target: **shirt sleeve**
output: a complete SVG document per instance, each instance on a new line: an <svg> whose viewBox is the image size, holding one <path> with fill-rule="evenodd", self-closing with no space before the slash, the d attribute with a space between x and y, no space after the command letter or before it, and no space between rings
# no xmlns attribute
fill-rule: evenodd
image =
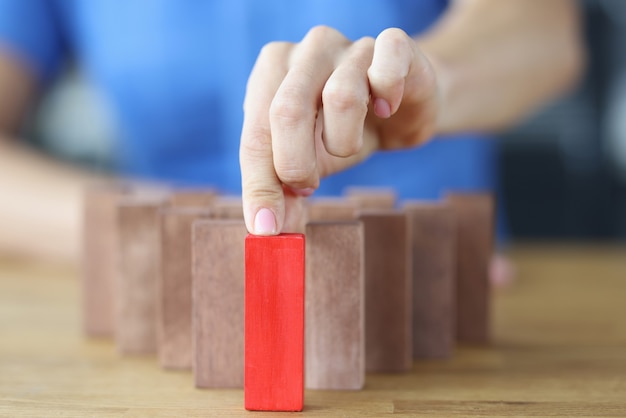
<svg viewBox="0 0 626 418"><path fill-rule="evenodd" d="M56 0L0 0L0 45L6 52L14 55L32 69L41 82L47 82L57 73L63 58L63 40L60 22L60 11Z"/></svg>

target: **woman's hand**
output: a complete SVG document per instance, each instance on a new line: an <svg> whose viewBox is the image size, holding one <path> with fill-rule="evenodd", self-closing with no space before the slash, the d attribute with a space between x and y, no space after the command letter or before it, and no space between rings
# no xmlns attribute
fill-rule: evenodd
<svg viewBox="0 0 626 418"><path fill-rule="evenodd" d="M249 78L244 106L244 120L240 149L244 213L248 230L257 235L272 235L283 231L298 230L301 217L301 196L310 195L319 185L320 178L342 170L361 162L377 149L393 149L411 147L424 142L432 135L438 113L438 89L434 70L413 39L399 29L386 29L375 39L365 37L353 43L336 30L326 27L314 27L299 44L283 43L270 43L263 48Z"/></svg>

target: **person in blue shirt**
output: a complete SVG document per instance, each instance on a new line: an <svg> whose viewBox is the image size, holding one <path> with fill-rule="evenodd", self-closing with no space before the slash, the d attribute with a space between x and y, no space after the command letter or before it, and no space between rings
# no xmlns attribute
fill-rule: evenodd
<svg viewBox="0 0 626 418"><path fill-rule="evenodd" d="M228 193L242 193L246 225L253 234L274 234L294 228L302 195L339 194L346 185L391 186L404 198L436 199L444 190L494 190L495 145L485 134L507 126L572 85L579 75L584 56L579 39L579 21L574 0L558 0L540 3L526 0L490 1L327 0L236 0L222 1L0 0L0 127L7 138L16 137L16 128L33 103L54 81L68 60L75 62L114 111L117 131L115 168L123 175L190 185L214 185ZM4 195L0 203L0 250L74 259L78 252L80 189L93 177L35 154L9 139L0 148L0 188Z"/></svg>

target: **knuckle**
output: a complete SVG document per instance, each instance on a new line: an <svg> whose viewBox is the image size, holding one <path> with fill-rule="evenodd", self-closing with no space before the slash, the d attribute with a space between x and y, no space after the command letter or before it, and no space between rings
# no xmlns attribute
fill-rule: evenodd
<svg viewBox="0 0 626 418"><path fill-rule="evenodd" d="M262 47L260 51L258 56L258 60L261 61L271 60L278 56L282 56L286 50L290 48L292 44L288 42L275 41L266 44Z"/></svg>
<svg viewBox="0 0 626 418"><path fill-rule="evenodd" d="M274 172L270 170L264 170L260 171L256 170L252 173L248 170L242 170L242 197L245 203L254 202L258 204L268 204L272 206L281 200L283 196L282 189Z"/></svg>
<svg viewBox="0 0 626 418"><path fill-rule="evenodd" d="M272 187L267 185L272 183L268 183L262 179L253 176L249 178L244 179L242 183L243 197L246 202L258 202L265 205L269 204L271 206L282 199L282 189L279 187Z"/></svg>
<svg viewBox="0 0 626 418"><path fill-rule="evenodd" d="M322 100L324 107L328 107L334 111L341 113L358 111L358 113L364 115L367 111L369 97L361 94L355 89L343 87L334 84L332 85L327 85L322 92Z"/></svg>
<svg viewBox="0 0 626 418"><path fill-rule="evenodd" d="M370 80L370 82L385 89L389 89L404 84L404 78L399 74L389 68L385 68L380 66L375 67L370 67L368 70L368 77Z"/></svg>
<svg viewBox="0 0 626 418"><path fill-rule="evenodd" d="M326 141L325 144L326 150L333 156L345 158L358 154L361 149L361 142L358 136L355 136L354 138L338 140L336 141Z"/></svg>
<svg viewBox="0 0 626 418"><path fill-rule="evenodd" d="M301 96L301 94L293 89L288 89L277 94L272 101L270 108L270 120L276 122L291 126L295 125L306 118L307 113L305 103Z"/></svg>
<svg viewBox="0 0 626 418"><path fill-rule="evenodd" d="M262 46L251 73L251 79L254 74L270 72L280 70L284 72L287 70L288 61L288 57L293 47L293 44L288 42L271 42Z"/></svg>
<svg viewBox="0 0 626 418"><path fill-rule="evenodd" d="M242 140L240 144L240 151L242 155L248 155L255 157L267 154L271 147L271 133L268 127L261 126L255 126L246 130L245 135L245 139Z"/></svg>
<svg viewBox="0 0 626 418"><path fill-rule="evenodd" d="M376 40L371 37L362 37L353 43L350 48L356 54L365 56L369 57L371 63L371 57L373 53L375 46Z"/></svg>
<svg viewBox="0 0 626 418"><path fill-rule="evenodd" d="M316 166L315 162L304 164L290 160L291 161L279 162L275 162L275 170L278 177L284 184L295 186L308 186L315 174L316 170Z"/></svg>
<svg viewBox="0 0 626 418"><path fill-rule="evenodd" d="M402 29L396 28L388 28L383 31L379 37L383 37L385 41L389 44L389 47L400 50L410 46L410 37Z"/></svg>
<svg viewBox="0 0 626 418"><path fill-rule="evenodd" d="M325 25L317 25L310 29L306 35L304 39L313 41L314 42L318 41L321 42L331 39L340 37L343 38L343 35L337 30Z"/></svg>
<svg viewBox="0 0 626 418"><path fill-rule="evenodd" d="M354 42L354 47L365 48L373 48L375 44L375 38L368 36L366 36L361 38Z"/></svg>

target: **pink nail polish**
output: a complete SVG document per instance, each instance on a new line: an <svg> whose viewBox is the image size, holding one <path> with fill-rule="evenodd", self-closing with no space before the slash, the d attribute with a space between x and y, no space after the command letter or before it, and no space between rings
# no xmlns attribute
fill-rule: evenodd
<svg viewBox="0 0 626 418"><path fill-rule="evenodd" d="M382 118L389 118L391 115L391 108L389 103L384 99L380 98L376 98L374 102L374 111L376 115Z"/></svg>
<svg viewBox="0 0 626 418"><path fill-rule="evenodd" d="M312 195L315 191L315 189L313 188L306 188L302 189L291 189L295 192L294 193L300 196L307 197Z"/></svg>
<svg viewBox="0 0 626 418"><path fill-rule="evenodd" d="M254 235L275 235L277 227L276 226L276 220L273 212L266 208L261 208L257 213L254 220Z"/></svg>

